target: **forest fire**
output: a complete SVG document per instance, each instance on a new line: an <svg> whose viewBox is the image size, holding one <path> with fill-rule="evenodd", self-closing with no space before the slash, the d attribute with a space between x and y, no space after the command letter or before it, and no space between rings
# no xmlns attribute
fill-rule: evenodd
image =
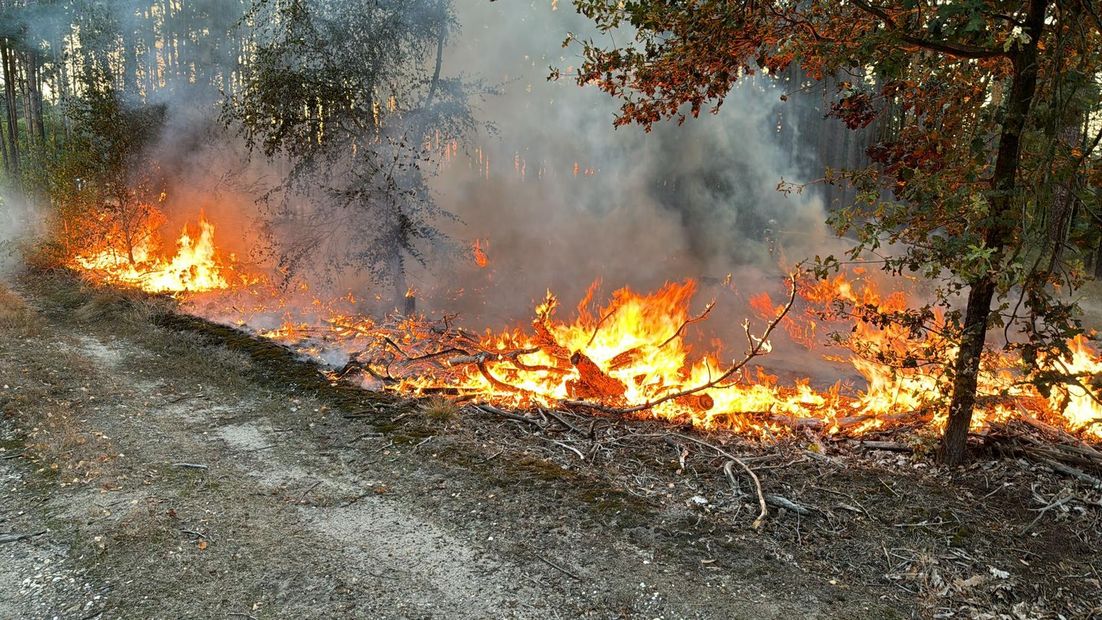
<svg viewBox="0 0 1102 620"><path fill-rule="evenodd" d="M290 296L239 270L215 245L215 226L200 215L196 231L185 226L171 255L160 251L156 230L147 231L130 253L112 247L76 256L70 264L98 282L179 296L204 292L203 305L189 308L200 315L221 319L233 307L237 326L319 358L345 361L334 376L345 380L360 376L365 384L414 395L439 394L516 409L563 408L615 415L649 416L706 429L723 429L762 437L800 430L854 436L900 427L944 427L941 396L948 388L945 366L956 350L944 337L944 318L936 311L919 322L907 321L908 297L901 291L884 291L860 269L823 280L792 277L787 303L777 304L764 290L749 298L761 331L744 322L745 351L734 359L721 355L721 344L705 354L694 353L689 332L707 319L717 303L713 301L691 314L697 284L692 280L668 284L647 295L623 287L602 307L596 307L597 283L591 286L570 322L558 319L559 301L550 291L536 309L531 328L478 335L453 325L451 317L439 320L394 314L379 322L355 314L353 302L346 311L317 299L302 304L303 289ZM1014 354L988 350L979 379L979 399L972 425L974 430L1026 415L1094 440L1102 440L1102 404L1099 399L1102 358L1081 335L1070 342L1068 359L1040 360L1040 369L1069 378L1044 395L1023 379L1028 372ZM782 333L806 351L811 364L822 358L835 365L838 376L860 376L864 390L839 380L830 386L813 386L809 379L782 381L759 364ZM821 350L821 332L848 332L839 349ZM258 325L256 317L277 307L288 317L275 327ZM479 268L489 264L481 240L471 246ZM240 293L251 295L252 310L241 310Z"/></svg>
<svg viewBox="0 0 1102 620"><path fill-rule="evenodd" d="M316 299L302 304L303 289L288 295L234 271L232 261L222 260L214 245L214 226L201 218L197 238L184 230L174 256L157 259L152 247L141 246L132 266L115 251L79 257L72 263L99 282L179 294L190 312L236 325L330 364L335 381L360 379L366 386L415 395L436 394L518 410L567 409L604 415L649 416L706 429L721 429L757 436L781 435L801 430L854 437L895 428L943 428L944 360L952 359L953 348L940 340L940 316L925 331L872 321L872 314L901 313L907 304L903 292L882 293L873 280L858 274L813 282L792 279L788 302L776 305L766 293L755 294L750 303L759 320L743 324L744 350L733 359L717 350L697 355L689 336L713 312L714 301L692 313L696 282L669 283L648 295L621 288L602 307L595 307L597 285L591 286L571 321L558 320L559 300L551 293L538 305L530 328L477 335L454 325L452 316L438 320L394 314L378 321L355 314L350 296L347 310ZM1026 415L1094 441L1102 439L1102 406L1097 397L1102 358L1081 336L1070 342L1071 357L1043 363L1045 369L1071 377L1071 383L1059 383L1045 396L1025 381L1021 362L1011 354L992 351L985 357L973 430ZM861 376L863 390L841 380L829 386L814 386L809 378L785 382L758 364L783 333L806 350L811 364L822 358L835 365L838 376ZM840 349L820 350L816 331L850 331L854 337ZM276 310L285 316L279 326L264 326L258 317ZM206 292L200 305L183 294ZM931 351L940 351L940 361L922 358Z"/></svg>
<svg viewBox="0 0 1102 620"><path fill-rule="evenodd" d="M551 294L537 307L531 331L520 330L477 337L446 322L402 317L374 327L354 349L358 351L340 373L344 377L356 369L375 381L402 392L443 393L519 409L564 408L624 415L646 415L707 429L723 429L764 436L801 429L854 436L895 427L944 426L944 417L937 405L944 378L937 364L906 363L902 368L863 357L857 349L836 360L846 364L868 383L863 391L839 382L825 389L816 389L807 378L786 384L750 361L771 351L769 336L777 325L798 323L789 314L795 299L773 310L760 334L745 324L746 354L727 362L717 353L693 356L685 329L707 318L713 303L694 316L688 311L696 286L691 280L668 285L646 296L624 288L614 293L611 302L596 312L589 311L593 288L580 305L572 323L554 320L559 301ZM1029 416L1093 439L1102 439L1102 407L1089 380L1102 372L1102 358L1079 337L1073 343L1074 359L1053 361L1052 367L1085 380L1070 386L1058 385L1047 399L1023 382L1014 356L990 352L981 381L981 396L972 427L977 430L1019 416ZM863 342L879 349L902 349L914 340L909 334L856 321L851 323ZM867 304L878 296L867 282L861 292ZM899 303L900 295L888 295L883 304Z"/></svg>
<svg viewBox="0 0 1102 620"><path fill-rule="evenodd" d="M156 230L149 230L140 235L142 241L126 252L110 246L93 253L82 254L73 258L72 264L90 275L94 280L104 283L138 288L151 293L175 293L208 291L229 288L227 277L228 264L233 260L226 260L219 256L214 239L215 227L200 214L197 236L186 226L176 241L176 252L169 257L160 252ZM248 278L242 277L241 282L249 282Z"/></svg>

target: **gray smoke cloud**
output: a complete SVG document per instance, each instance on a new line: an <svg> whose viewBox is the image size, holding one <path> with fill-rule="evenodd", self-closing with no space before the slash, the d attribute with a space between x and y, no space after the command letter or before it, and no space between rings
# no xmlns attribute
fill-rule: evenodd
<svg viewBox="0 0 1102 620"><path fill-rule="evenodd" d="M462 222L448 229L457 239L480 239L490 264L479 269L470 253L436 259L430 269L417 274L413 281L428 293L433 308L460 311L489 326L530 314L531 306L549 287L570 304L596 279L603 279L605 293L624 285L646 290L687 276L714 283L733 271L737 281L755 289L761 279L778 280L787 266L819 251L830 241L823 204L815 193L785 196L776 190L779 180L805 181L809 160L800 149L783 148L778 124L784 109L779 96L790 86L772 78L757 78L734 90L718 115L658 125L648 134L638 127L613 128L617 102L594 88L581 88L571 80L547 81L550 66L568 72L581 61L577 47L562 48L566 35L596 36L589 22L564 1L553 10L551 2L485 2L470 0L457 3L462 30L448 51L445 71L483 78L501 91L478 104L477 116L489 125L473 146L445 165L432 183L438 200Z"/></svg>
<svg viewBox="0 0 1102 620"><path fill-rule="evenodd" d="M8 277L20 268L24 251L39 240L44 232L44 216L35 205L14 194L3 192L0 196L0 278Z"/></svg>
<svg viewBox="0 0 1102 620"><path fill-rule="evenodd" d="M408 260L420 310L459 312L475 326L497 326L529 317L533 303L552 288L568 306L596 279L603 280L605 294L624 285L648 291L667 281L692 277L713 288L729 273L746 293L777 285L787 266L831 246L833 239L823 225L825 210L816 193L785 196L776 190L779 180L805 181L815 162L792 138L801 129L786 121L787 142L779 129L786 105L779 96L792 86L771 78L755 78L733 91L718 115L706 115L681 125L663 123L647 134L637 127L612 128L617 102L593 88L581 88L570 79L548 82L550 66L568 72L580 62L578 47L562 48L566 35L596 36L589 22L564 1L512 2L456 0L459 31L452 34L442 73L496 86L498 91L473 102L483 131L442 163L429 181L434 198L458 219L439 223L453 243L426 247L424 267ZM183 82L147 92L147 102L167 105L169 122L152 154L171 175L166 232L170 238L201 210L218 225L218 243L243 258L252 257L260 267L272 267L268 258L249 252L265 241L259 231L269 216L256 199L279 182L282 163L249 156L235 135L219 126L217 93ZM212 33L227 30L241 13L241 3L204 1L192 4L188 18L208 22ZM371 278L352 269L335 282L303 273L337 295L352 291L361 299L374 299ZM226 76L235 62L235 50L213 46L193 62L205 76ZM142 2L101 5L124 31L134 31ZM30 22L29 37L46 37L69 20L46 12ZM486 267L476 265L470 246L477 238L490 260ZM745 295L730 304L733 319L745 316ZM139 36L129 41L138 54L151 54ZM339 230L334 234L361 235L371 231Z"/></svg>

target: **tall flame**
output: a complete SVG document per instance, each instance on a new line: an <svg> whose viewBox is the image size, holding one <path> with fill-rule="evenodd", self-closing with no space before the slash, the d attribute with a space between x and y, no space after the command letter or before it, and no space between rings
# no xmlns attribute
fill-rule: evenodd
<svg viewBox="0 0 1102 620"><path fill-rule="evenodd" d="M72 263L106 283L135 287L153 293L163 293L198 292L225 289L230 286L223 273L224 265L218 256L214 238L215 227L200 214L197 237L185 226L177 240L175 253L169 257L158 257L155 231L148 231L142 236L143 241L132 249L133 262L129 261L129 256L115 248L103 248L96 252L75 256Z"/></svg>

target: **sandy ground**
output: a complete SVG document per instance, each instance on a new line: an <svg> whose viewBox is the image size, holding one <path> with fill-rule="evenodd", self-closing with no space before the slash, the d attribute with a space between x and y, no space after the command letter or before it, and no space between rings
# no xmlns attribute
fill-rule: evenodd
<svg viewBox="0 0 1102 620"><path fill-rule="evenodd" d="M571 453L556 449L554 456L510 424L428 419L409 404L311 383L312 370L262 346L229 348L208 334L169 328L155 303L92 295L65 281L21 286L25 307L0 314L0 482L0 618L881 618L934 617L943 610L961 617L1045 617L1048 609L1083 611L1102 597L1095 559L1097 536L1073 540L1084 528L1097 534L1098 515L1087 510L1044 522L1014 550L986 551L988 538L960 544L960 531L869 516L875 502L944 501L931 496L906 497L914 488L939 493L945 482L922 468L913 478L884 481L882 464L854 474L820 469L795 471L795 477L834 488L807 501L834 506L829 519L779 517L762 534L749 529L752 506L719 501L731 493L721 474L672 475L662 499L630 489L632 476L654 480L647 467L667 471L670 454L620 466L615 476L571 466ZM977 528L1019 528L1037 515L1027 509L1030 482L1008 477L1025 490L1005 498ZM1063 481L1047 478L1032 490L1049 497ZM1054 576L1031 590L1025 582L1033 571ZM1059 556L1042 556L1059 539Z"/></svg>

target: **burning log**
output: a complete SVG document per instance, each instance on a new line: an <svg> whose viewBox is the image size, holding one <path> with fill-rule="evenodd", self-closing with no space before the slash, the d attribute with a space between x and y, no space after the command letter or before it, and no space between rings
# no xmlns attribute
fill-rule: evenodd
<svg viewBox="0 0 1102 620"><path fill-rule="evenodd" d="M567 389L573 398L594 398L602 400L622 398L626 392L626 386L620 381L608 375L594 362L579 350L569 357L570 363L578 370L579 379L567 381Z"/></svg>
<svg viewBox="0 0 1102 620"><path fill-rule="evenodd" d="M534 320L532 324L535 332L535 341L538 346L554 359L560 363L560 367L564 368L569 367L571 355L570 351L558 343L555 339L549 328L542 317Z"/></svg>
<svg viewBox="0 0 1102 620"><path fill-rule="evenodd" d="M616 370L634 364L641 359L643 347L637 346L622 352L613 357L609 362L609 370Z"/></svg>
<svg viewBox="0 0 1102 620"><path fill-rule="evenodd" d="M710 411L714 406L714 400L709 394L692 394L680 397L674 400L677 404L694 409L704 411Z"/></svg>

